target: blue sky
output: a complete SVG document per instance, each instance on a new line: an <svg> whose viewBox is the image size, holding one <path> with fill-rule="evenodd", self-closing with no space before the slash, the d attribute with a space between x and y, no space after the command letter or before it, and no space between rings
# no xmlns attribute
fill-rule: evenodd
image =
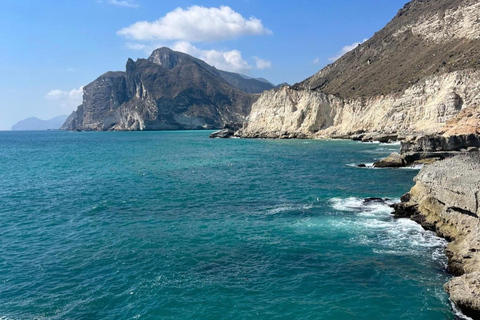
<svg viewBox="0 0 480 320"><path fill-rule="evenodd" d="M72 0L66 1L2 0L2 9L0 13L0 74L0 130L6 130L19 120L32 116L46 119L62 114L69 114L81 100L81 88L108 70L124 70L128 58L146 58L150 50L158 46L170 46L205 59L216 67L240 72L255 77L263 77L276 84L286 82L293 84L310 76L332 61L342 50L369 38L391 20L407 0L362 0L282 1L248 0L219 1L213 0L195 1L123 0Z"/></svg>

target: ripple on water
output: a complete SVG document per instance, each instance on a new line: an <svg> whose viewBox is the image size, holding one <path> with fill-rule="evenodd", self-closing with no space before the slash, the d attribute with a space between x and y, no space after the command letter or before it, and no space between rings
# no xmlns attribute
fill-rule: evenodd
<svg viewBox="0 0 480 320"><path fill-rule="evenodd" d="M354 170L345 163L372 162L372 158L388 155L390 147L376 144L359 144L347 141L289 141L208 139L208 132L67 133L61 132L29 133L0 132L2 187L0 191L0 231L3 235L0 247L0 319L151 319L352 319L453 319L454 315L442 287L447 278L444 269L443 241L408 220L393 220L389 206L377 203L363 204L364 193L385 197L398 197L411 187L414 170Z"/></svg>

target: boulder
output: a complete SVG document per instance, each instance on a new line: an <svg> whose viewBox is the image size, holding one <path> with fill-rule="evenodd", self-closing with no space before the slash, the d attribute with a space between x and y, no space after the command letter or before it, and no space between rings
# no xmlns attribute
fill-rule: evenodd
<svg viewBox="0 0 480 320"><path fill-rule="evenodd" d="M230 129L223 129L212 133L209 137L212 138L229 138L233 136L234 136L234 131Z"/></svg>
<svg viewBox="0 0 480 320"><path fill-rule="evenodd" d="M375 162L373 166L377 168L396 168L405 166L405 162L401 155L399 153L395 152L391 154L388 157Z"/></svg>

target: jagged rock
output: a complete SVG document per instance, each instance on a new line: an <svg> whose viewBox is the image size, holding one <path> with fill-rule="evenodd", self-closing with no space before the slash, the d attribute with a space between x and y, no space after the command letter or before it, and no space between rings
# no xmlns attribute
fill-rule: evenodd
<svg viewBox="0 0 480 320"><path fill-rule="evenodd" d="M478 146L480 146L480 135L474 134L470 134L468 135L459 135L455 136L435 135L423 136L412 139L409 139L401 142L401 153L403 158L407 164L413 164L420 163L427 164L439 160L465 153L478 151Z"/></svg>
<svg viewBox="0 0 480 320"><path fill-rule="evenodd" d="M474 134L467 135L456 135L452 136L438 135L433 135L423 136L419 137L414 140L403 141L401 144L401 153L418 152L456 151L460 151L466 148L473 147L477 148L480 147L480 135Z"/></svg>
<svg viewBox="0 0 480 320"><path fill-rule="evenodd" d="M371 142L376 141L381 143L385 143L397 141L397 139L398 135L394 134L383 134L375 132L372 133L364 134L363 133L361 140L361 141L366 142Z"/></svg>
<svg viewBox="0 0 480 320"><path fill-rule="evenodd" d="M383 204L387 203L390 199L386 198L370 197L369 198L365 198L363 201L363 204L366 205L378 203Z"/></svg>
<svg viewBox="0 0 480 320"><path fill-rule="evenodd" d="M392 206L394 210L393 214L395 218L409 218L413 216L418 214L418 206L416 205L411 205L401 202L402 203L395 204Z"/></svg>
<svg viewBox="0 0 480 320"><path fill-rule="evenodd" d="M209 137L212 138L229 138L233 136L234 136L235 131L234 131L230 129L223 129L212 133Z"/></svg>
<svg viewBox="0 0 480 320"><path fill-rule="evenodd" d="M125 72L108 72L84 87L83 102L61 128L65 130L163 130L186 129L211 129L220 128L227 123L242 123L249 112L252 104L259 96L245 92L260 92L271 85L266 82L219 70L200 60L183 53L173 51L167 48L162 48L154 51L148 59L128 60Z"/></svg>
<svg viewBox="0 0 480 320"><path fill-rule="evenodd" d="M381 168L396 167L396 168L405 166L405 161L399 153L395 152L391 154L388 157L375 162L373 166L377 168Z"/></svg>

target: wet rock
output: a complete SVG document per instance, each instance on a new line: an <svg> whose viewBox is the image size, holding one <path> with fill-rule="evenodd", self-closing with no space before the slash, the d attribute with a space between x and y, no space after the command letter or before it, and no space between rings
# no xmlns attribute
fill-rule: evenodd
<svg viewBox="0 0 480 320"><path fill-rule="evenodd" d="M366 205L378 203L382 204L386 204L390 199L386 198L368 197L370 198L366 198L363 200L363 204Z"/></svg>
<svg viewBox="0 0 480 320"><path fill-rule="evenodd" d="M388 157L375 162L373 166L377 168L396 168L405 166L405 161L399 153L395 152L391 154Z"/></svg>
<svg viewBox="0 0 480 320"><path fill-rule="evenodd" d="M230 129L223 129L212 133L209 137L212 138L229 138L233 136L234 136L234 131Z"/></svg>
<svg viewBox="0 0 480 320"><path fill-rule="evenodd" d="M394 210L393 214L395 218L409 218L417 214L418 212L418 206L405 203L396 203L398 204L393 204L392 206Z"/></svg>

